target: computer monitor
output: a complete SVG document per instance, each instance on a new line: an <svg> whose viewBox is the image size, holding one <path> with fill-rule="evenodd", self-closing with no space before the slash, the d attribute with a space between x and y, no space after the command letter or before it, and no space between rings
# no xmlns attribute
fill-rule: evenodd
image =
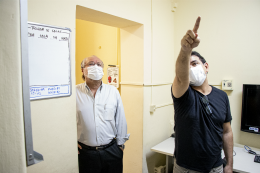
<svg viewBox="0 0 260 173"><path fill-rule="evenodd" d="M244 84L243 83L242 102L241 122L241 131L249 132L251 133L260 134L260 85Z"/></svg>

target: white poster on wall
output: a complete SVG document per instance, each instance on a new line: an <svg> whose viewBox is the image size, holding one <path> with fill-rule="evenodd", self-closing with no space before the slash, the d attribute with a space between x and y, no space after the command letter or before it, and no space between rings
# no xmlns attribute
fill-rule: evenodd
<svg viewBox="0 0 260 173"><path fill-rule="evenodd" d="M36 23L28 22L28 47L29 69L30 95L30 100L44 99L51 98L67 96L71 96L71 83L70 46L70 37L71 31L69 28L65 28Z"/></svg>
<svg viewBox="0 0 260 173"><path fill-rule="evenodd" d="M119 66L117 65L110 65L107 69L107 76L108 82L107 80L108 85L112 85L116 87L117 88L119 88Z"/></svg>

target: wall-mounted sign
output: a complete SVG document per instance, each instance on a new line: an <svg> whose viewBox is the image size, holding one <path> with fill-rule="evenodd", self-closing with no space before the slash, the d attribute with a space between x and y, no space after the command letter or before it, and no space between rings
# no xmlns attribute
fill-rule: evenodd
<svg viewBox="0 0 260 173"><path fill-rule="evenodd" d="M29 68L30 95L30 100L44 99L57 97L70 96L71 94L71 73L70 66L71 68L70 59L70 29L53 26L42 24L28 22L28 46Z"/></svg>
<svg viewBox="0 0 260 173"><path fill-rule="evenodd" d="M109 67L107 69L107 76L108 82L107 80L108 85L112 85L116 87L117 88L119 88L119 66L117 65L109 65Z"/></svg>

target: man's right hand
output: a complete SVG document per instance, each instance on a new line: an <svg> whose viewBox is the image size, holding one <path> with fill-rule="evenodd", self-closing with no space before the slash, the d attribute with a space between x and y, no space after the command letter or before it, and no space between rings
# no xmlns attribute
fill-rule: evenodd
<svg viewBox="0 0 260 173"><path fill-rule="evenodd" d="M200 41L200 40L197 33L198 31L198 30L200 23L201 18L200 15L197 19L194 27L193 30L188 30L185 36L182 38L181 43L181 47L182 51L187 52L191 52L193 48L197 47L199 45Z"/></svg>
<svg viewBox="0 0 260 173"><path fill-rule="evenodd" d="M175 98L180 98L187 90L189 86L190 81L189 80L190 62L190 58L193 47L194 48L198 46L200 42L200 40L197 33L200 23L201 17L198 17L194 26L193 30L188 30L185 36L182 38L181 43L181 50L178 56L176 63L176 74L172 87L172 92Z"/></svg>
<svg viewBox="0 0 260 173"><path fill-rule="evenodd" d="M83 148L78 144L78 148L81 149ZM80 154L79 150L78 153L79 154Z"/></svg>

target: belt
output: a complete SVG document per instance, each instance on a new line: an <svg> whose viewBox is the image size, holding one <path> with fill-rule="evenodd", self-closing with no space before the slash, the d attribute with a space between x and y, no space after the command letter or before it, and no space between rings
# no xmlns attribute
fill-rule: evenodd
<svg viewBox="0 0 260 173"><path fill-rule="evenodd" d="M80 142L78 142L81 146L83 148L89 150L102 150L107 148L114 144L116 141L116 140L114 137L113 139L109 144L98 146L89 146L84 144Z"/></svg>

